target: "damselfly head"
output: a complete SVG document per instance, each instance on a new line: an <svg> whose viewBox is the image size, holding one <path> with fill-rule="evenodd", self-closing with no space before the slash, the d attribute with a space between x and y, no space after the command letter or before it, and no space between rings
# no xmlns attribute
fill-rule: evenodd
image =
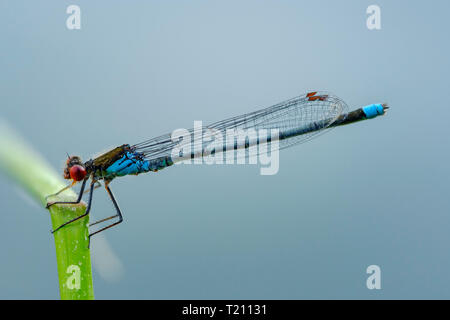
<svg viewBox="0 0 450 320"><path fill-rule="evenodd" d="M84 179L86 175L86 170L84 167L80 157L76 156L68 156L68 158L66 161L66 166L64 169L64 178L67 179L71 179L75 181L80 181Z"/></svg>

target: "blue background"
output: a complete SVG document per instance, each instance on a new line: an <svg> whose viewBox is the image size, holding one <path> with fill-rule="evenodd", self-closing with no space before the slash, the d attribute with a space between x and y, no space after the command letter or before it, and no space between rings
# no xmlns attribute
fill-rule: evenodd
<svg viewBox="0 0 450 320"><path fill-rule="evenodd" d="M191 128L195 119L208 123L262 108L311 90L328 90L340 96L352 108L378 102L388 102L391 108L385 117L333 130L307 144L281 151L279 174L261 177L258 166L175 166L157 173L118 179L111 184L124 213L125 222L94 241L95 298L186 299L414 298L450 298L449 148L449 80L448 1L152 1L0 1L0 114L61 172L67 151L87 159L120 144L138 142L182 127ZM59 299L54 248L48 212L30 203L3 175L0 182L1 211L0 218L0 298ZM96 193L92 211L97 218L106 216L114 210L103 189ZM366 28L366 8L373 3L381 7L381 30L371 31ZM382 290L366 289L366 267L379 264L382 274ZM81 30L66 29L66 7L73 3L81 7Z"/></svg>

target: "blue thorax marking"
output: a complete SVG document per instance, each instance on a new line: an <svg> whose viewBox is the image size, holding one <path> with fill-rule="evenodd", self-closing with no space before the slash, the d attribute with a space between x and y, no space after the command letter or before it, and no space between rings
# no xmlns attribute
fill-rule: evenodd
<svg viewBox="0 0 450 320"><path fill-rule="evenodd" d="M141 154L137 153L130 152L126 152L120 159L116 161L106 169L106 173L111 176L124 176L126 175L144 173L150 171L157 171L173 164L170 158L166 157L162 157L154 160L144 160Z"/></svg>
<svg viewBox="0 0 450 320"><path fill-rule="evenodd" d="M122 176L132 174L138 174L142 172L148 172L148 161L140 160L140 156L138 154L134 154L130 152L126 152L120 159L116 161L106 169L107 174L115 176Z"/></svg>

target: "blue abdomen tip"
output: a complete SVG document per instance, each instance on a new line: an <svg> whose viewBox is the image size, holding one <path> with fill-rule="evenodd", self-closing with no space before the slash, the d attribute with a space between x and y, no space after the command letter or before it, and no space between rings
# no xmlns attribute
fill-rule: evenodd
<svg viewBox="0 0 450 320"><path fill-rule="evenodd" d="M362 108L364 113L365 113L366 118L371 118L375 117L379 115L383 115L384 113L384 109L382 105L383 104L372 104Z"/></svg>

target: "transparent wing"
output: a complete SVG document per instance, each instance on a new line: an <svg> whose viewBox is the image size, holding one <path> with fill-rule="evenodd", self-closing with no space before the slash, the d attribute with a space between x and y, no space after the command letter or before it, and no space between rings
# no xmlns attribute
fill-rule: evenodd
<svg viewBox="0 0 450 320"><path fill-rule="evenodd" d="M311 92L264 109L217 122L210 125L184 131L190 135L190 139L174 137L174 133L160 136L132 146L134 150L140 153L147 159L152 160L172 155L174 148L191 150L189 155L184 155L184 159L201 157L206 154L222 152L230 152L229 147L220 147L225 144L227 132L253 133L253 129L257 135L255 139L247 136L240 143L234 140L234 148L247 148L254 144L259 144L263 142L259 137L261 132L266 132L270 135L272 129L278 131L278 146L273 150L286 148L307 141L331 128L336 121L341 121L347 110L345 102L333 94L325 92ZM270 136L269 141L274 139ZM196 140L195 137L202 137Z"/></svg>

